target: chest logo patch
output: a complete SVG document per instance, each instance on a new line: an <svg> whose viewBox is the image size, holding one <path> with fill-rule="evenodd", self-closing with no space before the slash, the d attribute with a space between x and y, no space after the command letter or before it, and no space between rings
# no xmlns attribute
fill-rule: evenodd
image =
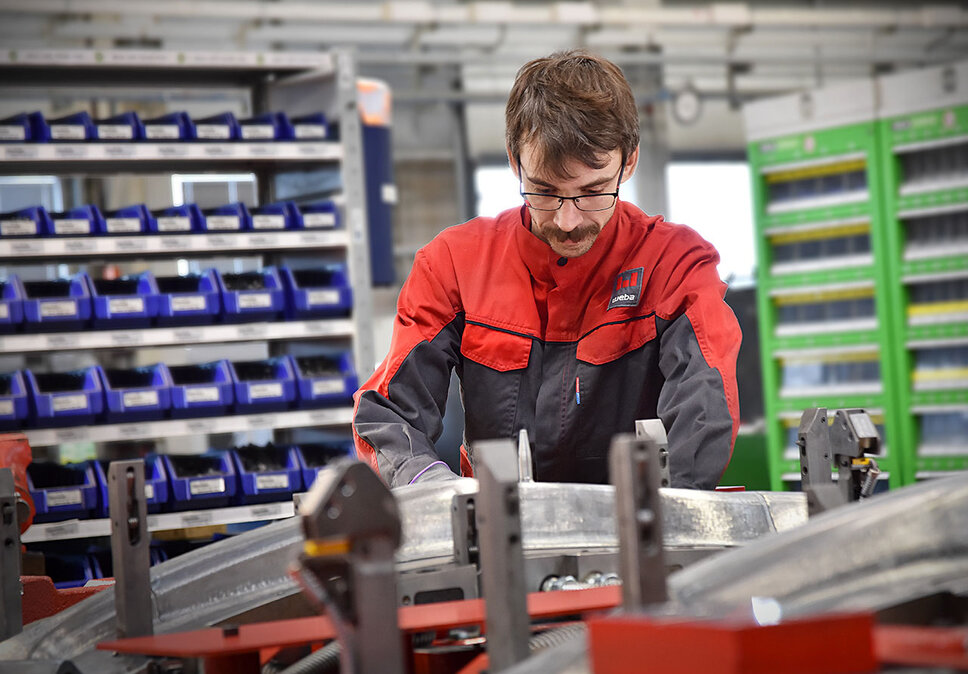
<svg viewBox="0 0 968 674"><path fill-rule="evenodd" d="M624 271L617 275L608 308L625 307L635 306L639 303L642 291L644 271L644 267L641 267Z"/></svg>

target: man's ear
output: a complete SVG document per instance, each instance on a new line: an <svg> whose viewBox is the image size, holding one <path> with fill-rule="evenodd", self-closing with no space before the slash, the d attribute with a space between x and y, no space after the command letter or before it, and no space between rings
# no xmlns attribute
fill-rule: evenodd
<svg viewBox="0 0 968 674"><path fill-rule="evenodd" d="M634 173L637 167L639 156L639 148L637 145L635 149L626 160L624 170L622 183L626 182Z"/></svg>
<svg viewBox="0 0 968 674"><path fill-rule="evenodd" d="M518 163L512 154L510 148L506 146L506 151L510 167L516 179L520 179L520 168Z"/></svg>

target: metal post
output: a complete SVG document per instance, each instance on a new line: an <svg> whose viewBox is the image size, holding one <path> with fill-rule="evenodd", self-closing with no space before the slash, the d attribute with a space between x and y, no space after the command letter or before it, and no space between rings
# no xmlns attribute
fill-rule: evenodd
<svg viewBox="0 0 968 674"><path fill-rule="evenodd" d="M520 429L518 439L518 460L519 482L533 482L533 467L531 445L526 429Z"/></svg>
<svg viewBox="0 0 968 674"><path fill-rule="evenodd" d="M523 550L521 536L520 499L518 491L518 476L515 446L512 440L493 440L476 443L479 490L477 517L482 577L482 587L486 605L487 647L490 671L497 672L507 669L529 656L529 621L526 599Z"/></svg>
<svg viewBox="0 0 968 674"><path fill-rule="evenodd" d="M626 611L636 611L649 604L664 602L668 599L659 494L658 445L650 438L636 438L627 433L613 437L609 460L610 478L615 490L616 513L620 548L620 573L623 584L623 604Z"/></svg>
<svg viewBox="0 0 968 674"><path fill-rule="evenodd" d="M153 614L150 583L150 540L147 527L147 507L145 494L144 461L136 460L111 462L108 471L112 558L115 580L115 602L119 638L146 636L153 634Z"/></svg>
<svg viewBox="0 0 968 674"><path fill-rule="evenodd" d="M667 433L661 419L649 419L647 420L635 420L635 433L637 438L651 438L656 444L658 449L659 487L671 487Z"/></svg>
<svg viewBox="0 0 968 674"><path fill-rule="evenodd" d="M17 514L17 498L12 471L8 468L1 468L0 473L0 539L3 543L0 552L0 641L22 632L22 604L20 532Z"/></svg>

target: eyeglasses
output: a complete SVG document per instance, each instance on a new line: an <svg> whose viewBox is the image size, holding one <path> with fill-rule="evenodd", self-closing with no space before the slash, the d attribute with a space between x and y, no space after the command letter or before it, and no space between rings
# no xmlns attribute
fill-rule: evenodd
<svg viewBox="0 0 968 674"><path fill-rule="evenodd" d="M585 212L591 212L608 210L615 204L619 193L617 189L613 192L579 195L571 197L545 193L527 192L523 191L523 181L524 171L518 158L520 194L529 208L540 211L556 211L560 209L565 200L571 200L578 210ZM624 160L618 175L618 187L621 183L624 172Z"/></svg>

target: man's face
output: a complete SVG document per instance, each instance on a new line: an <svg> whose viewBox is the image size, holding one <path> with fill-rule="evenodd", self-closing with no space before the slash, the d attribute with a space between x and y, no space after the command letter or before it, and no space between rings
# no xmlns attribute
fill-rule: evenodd
<svg viewBox="0 0 968 674"><path fill-rule="evenodd" d="M614 204L605 211L583 211L578 209L573 201L565 200L557 211L544 211L530 208L532 233L549 245L556 254L566 258L573 258L587 253L615 210ZM518 176L521 180L524 192L553 194L567 197L617 191L622 163L620 150L613 150L609 155L609 162L602 169L595 169L575 160L566 163L564 172L575 177L570 179L562 179L552 175L544 175L537 169L533 150L530 145L525 145L522 149ZM626 171L634 166L634 159L627 163Z"/></svg>

